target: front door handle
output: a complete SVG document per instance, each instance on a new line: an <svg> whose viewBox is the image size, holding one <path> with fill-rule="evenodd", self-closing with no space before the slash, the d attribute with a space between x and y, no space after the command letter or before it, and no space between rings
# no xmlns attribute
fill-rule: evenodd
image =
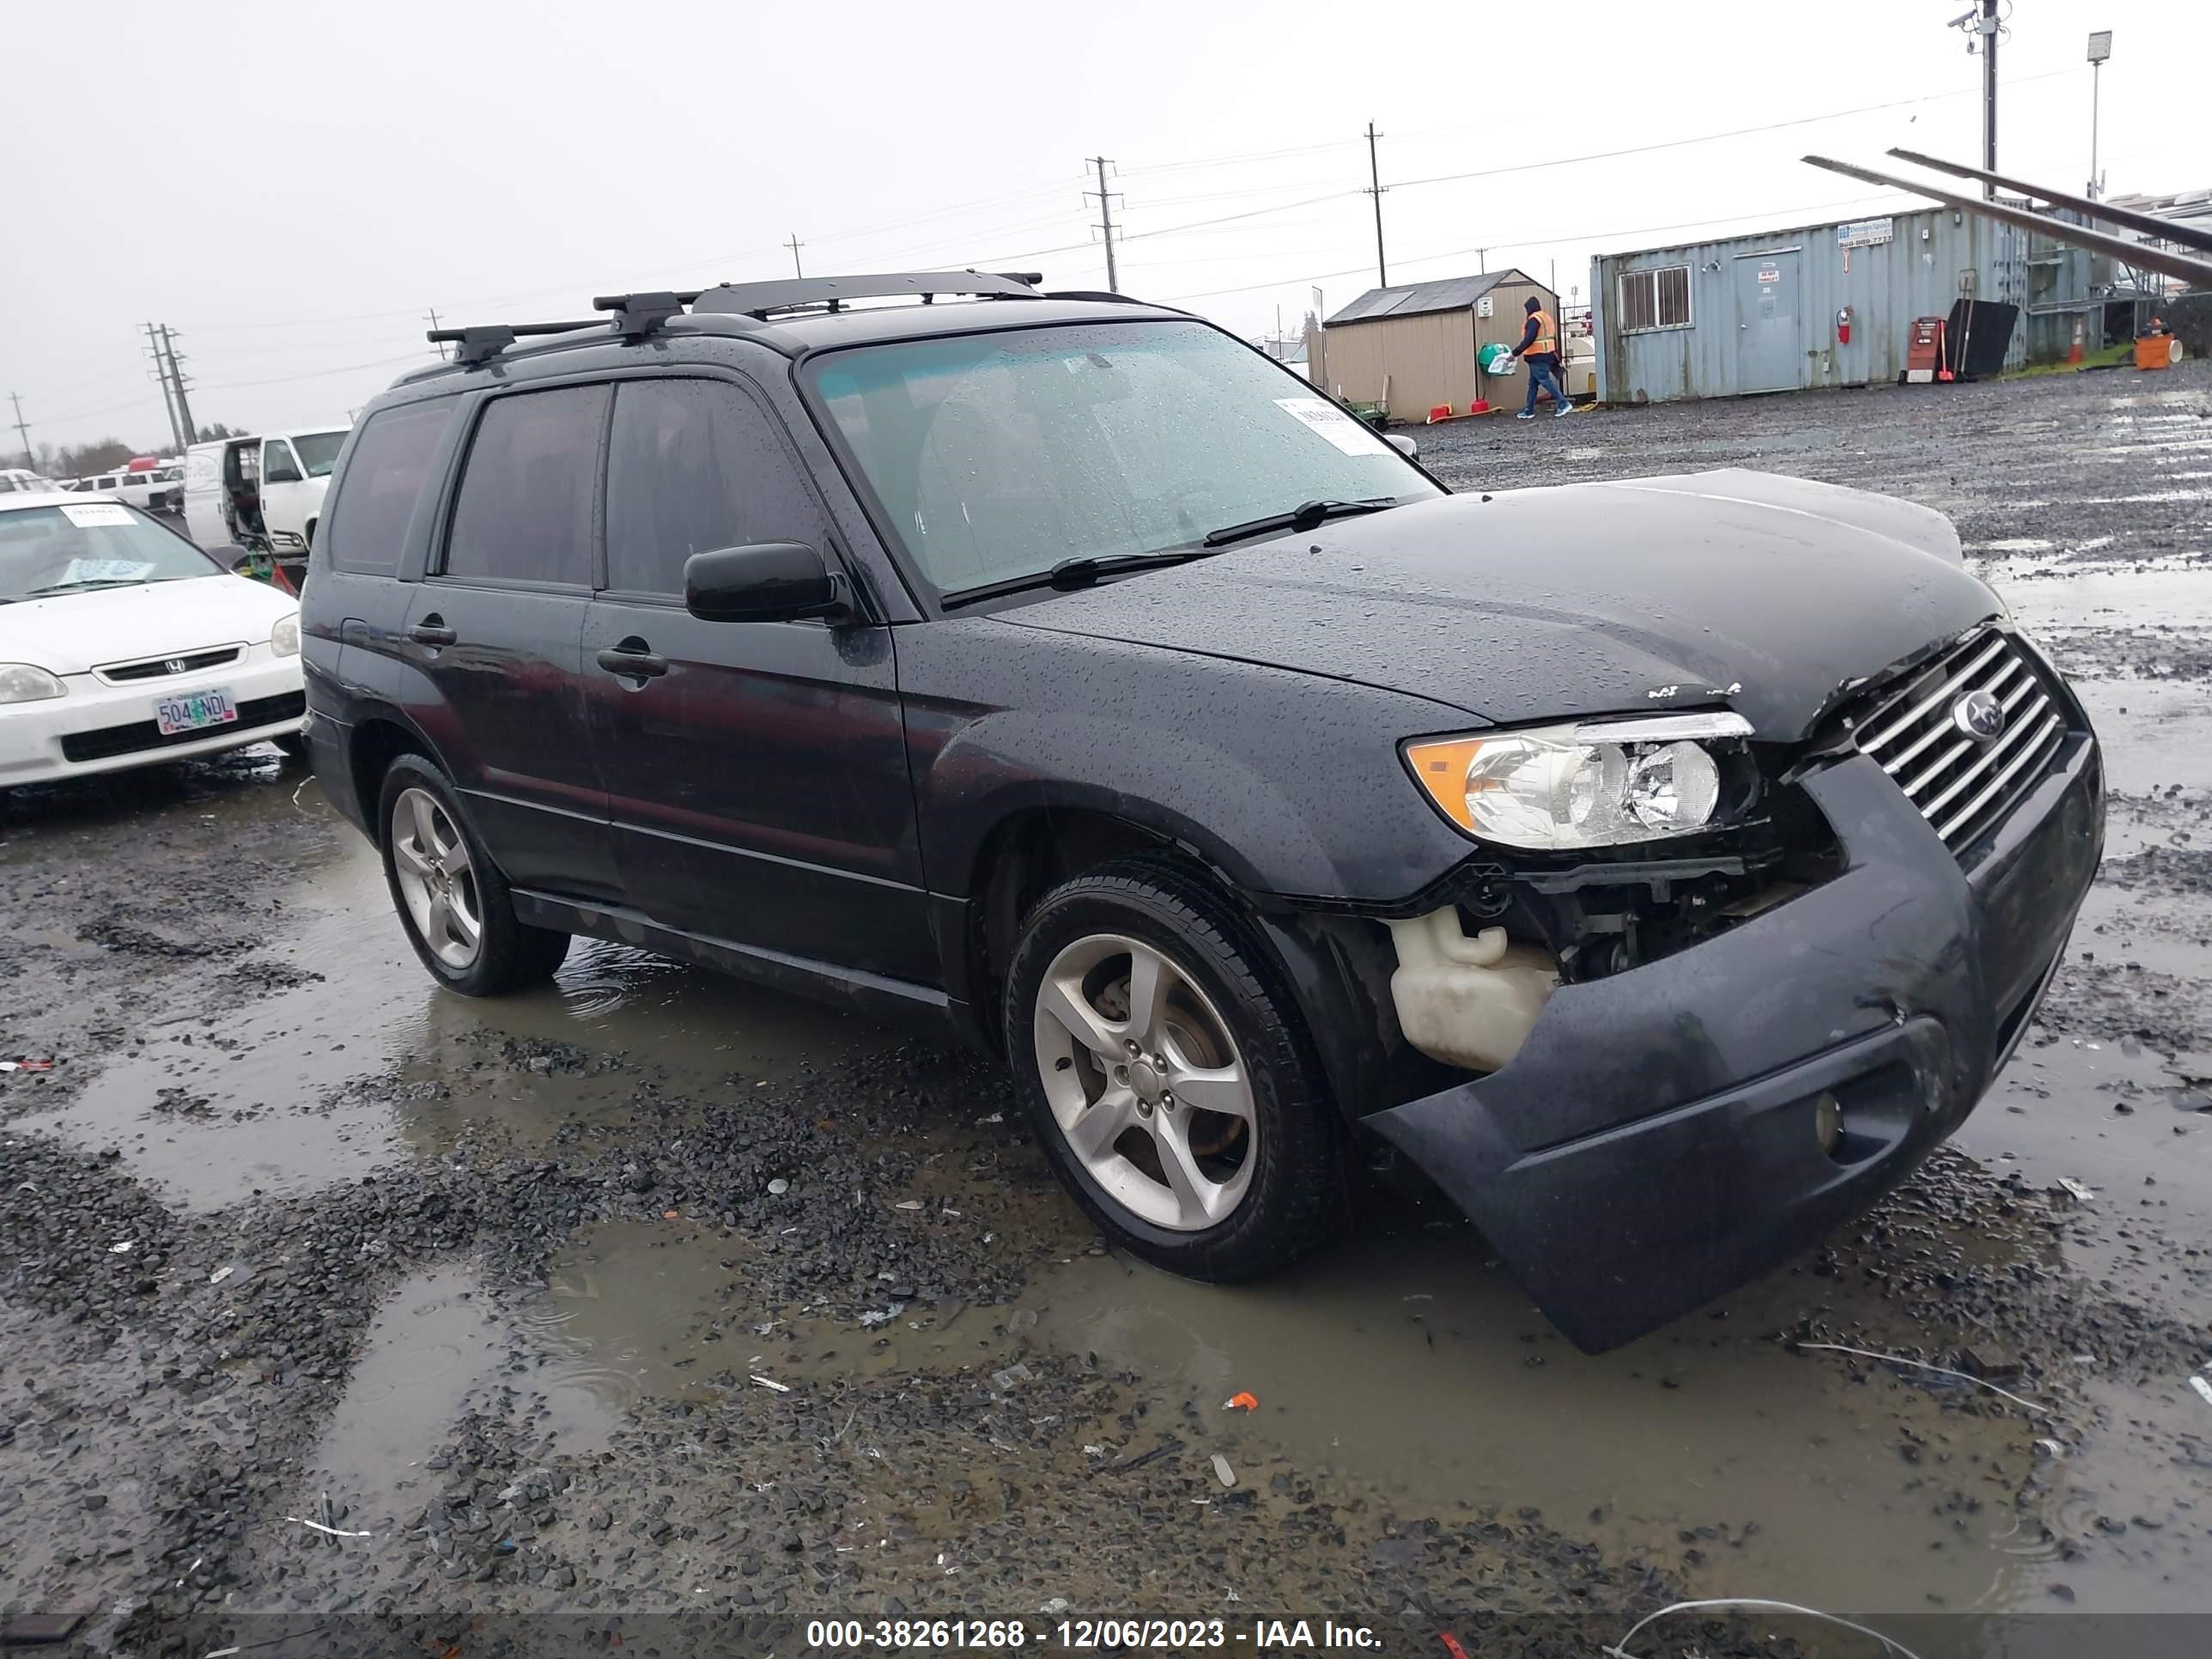
<svg viewBox="0 0 2212 1659"><path fill-rule="evenodd" d="M447 647L456 643L457 636L454 629L444 624L438 614L433 613L406 629L406 636L414 642L433 647Z"/></svg>
<svg viewBox="0 0 2212 1659"><path fill-rule="evenodd" d="M669 664L665 658L652 652L644 641L634 638L624 640L617 646L599 652L595 659L601 668L620 678L642 679L661 677L668 672Z"/></svg>

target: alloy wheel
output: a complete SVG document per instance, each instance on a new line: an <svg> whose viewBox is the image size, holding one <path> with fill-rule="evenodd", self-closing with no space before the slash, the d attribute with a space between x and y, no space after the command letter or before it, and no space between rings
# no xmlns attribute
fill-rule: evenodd
<svg viewBox="0 0 2212 1659"><path fill-rule="evenodd" d="M1100 933L1077 939L1058 952L1039 985L1034 1013L1034 1040L1040 1079L1060 1132L1097 1185L1131 1214L1162 1229L1188 1232L1215 1227L1234 1212L1247 1190L1256 1164L1259 1127L1250 1076L1228 1024L1202 988L1159 948L1132 937Z"/></svg>
<svg viewBox="0 0 2212 1659"><path fill-rule="evenodd" d="M464 973L473 965L482 947L483 927L481 900L465 838L438 799L422 788L409 787L395 797L392 816L390 842L397 883L417 932L430 951L448 968Z"/></svg>

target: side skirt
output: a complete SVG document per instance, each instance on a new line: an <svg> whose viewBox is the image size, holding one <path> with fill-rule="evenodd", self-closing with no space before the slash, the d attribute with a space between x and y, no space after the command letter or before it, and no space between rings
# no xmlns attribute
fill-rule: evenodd
<svg viewBox="0 0 2212 1659"><path fill-rule="evenodd" d="M910 1024L917 1022L940 1031L957 1029L951 1000L942 988L845 969L829 963L662 927L624 908L573 901L518 888L511 894L518 918L530 925L632 945L681 960L695 962L758 984Z"/></svg>

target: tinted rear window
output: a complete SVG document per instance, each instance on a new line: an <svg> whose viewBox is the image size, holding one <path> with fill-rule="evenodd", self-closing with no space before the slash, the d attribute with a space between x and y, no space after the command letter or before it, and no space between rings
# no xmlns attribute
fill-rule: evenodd
<svg viewBox="0 0 2212 1659"><path fill-rule="evenodd" d="M380 410L368 420L319 533L316 554L327 557L332 568L354 574L391 576L398 573L409 527L456 407L450 398Z"/></svg>
<svg viewBox="0 0 2212 1659"><path fill-rule="evenodd" d="M748 543L787 539L823 546L819 511L774 418L752 397L727 382L675 379L626 382L619 389L610 447L607 489L607 586L614 591L681 594L684 563L694 553Z"/></svg>
<svg viewBox="0 0 2212 1659"><path fill-rule="evenodd" d="M477 427L461 483L443 566L447 575L589 586L592 580L592 517L601 434L608 396L605 386L563 388L501 398L489 404Z"/></svg>

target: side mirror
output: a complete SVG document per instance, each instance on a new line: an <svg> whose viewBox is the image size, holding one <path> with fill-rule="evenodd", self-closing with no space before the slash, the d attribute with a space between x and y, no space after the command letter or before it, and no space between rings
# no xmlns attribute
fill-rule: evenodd
<svg viewBox="0 0 2212 1659"><path fill-rule="evenodd" d="M1410 459L1418 459L1419 451L1418 442L1412 436L1403 434L1387 434L1387 441Z"/></svg>
<svg viewBox="0 0 2212 1659"><path fill-rule="evenodd" d="M685 605L690 614L703 620L727 622L771 622L842 615L848 608L842 590L843 582L818 550L799 543L777 542L735 546L692 555L684 567Z"/></svg>

